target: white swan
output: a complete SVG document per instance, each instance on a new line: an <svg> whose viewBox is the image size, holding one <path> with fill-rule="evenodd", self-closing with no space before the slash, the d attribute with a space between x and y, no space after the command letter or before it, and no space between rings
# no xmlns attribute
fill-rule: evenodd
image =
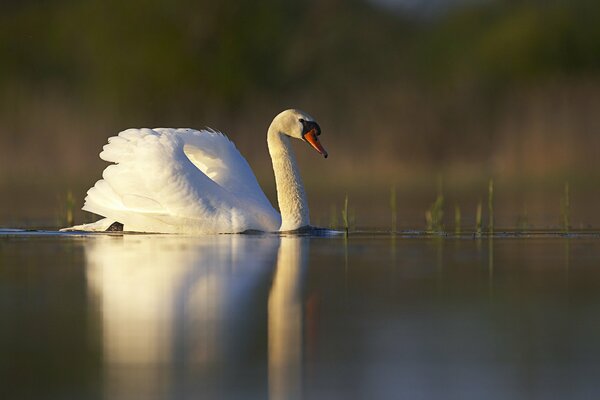
<svg viewBox="0 0 600 400"><path fill-rule="evenodd" d="M104 170L102 177L88 192L82 209L106 217L95 223L75 226L66 230L104 231L115 222L122 224L125 231L176 233L237 233L249 230L271 231L290 231L310 226L309 211L303 186L289 138L304 140L326 158L328 154L319 142L320 128L313 118L302 111L291 109L282 112L275 117L268 130L267 143L273 166L281 216L272 206L261 189L249 165L230 140L222 133L212 130L174 129L128 129L109 139L100 155L101 159L114 163Z"/></svg>

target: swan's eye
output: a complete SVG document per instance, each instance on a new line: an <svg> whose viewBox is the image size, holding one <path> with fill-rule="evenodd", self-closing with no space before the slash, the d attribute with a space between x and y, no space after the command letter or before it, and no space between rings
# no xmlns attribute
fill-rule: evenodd
<svg viewBox="0 0 600 400"><path fill-rule="evenodd" d="M305 120L302 118L301 119L300 117L299 122L303 124L305 123Z"/></svg>

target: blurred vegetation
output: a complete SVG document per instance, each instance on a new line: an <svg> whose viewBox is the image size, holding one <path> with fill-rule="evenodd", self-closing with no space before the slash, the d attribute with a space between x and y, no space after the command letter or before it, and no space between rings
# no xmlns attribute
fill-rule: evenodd
<svg viewBox="0 0 600 400"><path fill-rule="evenodd" d="M2 2L0 16L0 180L7 181L21 175L38 182L51 179L92 183L105 164L96 157L107 137L130 126L209 126L228 132L260 177L270 173L263 135L274 113L294 105L315 115L324 129L323 141L332 155L327 172L311 162L303 170L310 182L311 177L351 180L377 173L387 186L421 171L454 170L463 175L498 176L542 175L589 169L597 160L600 143L598 110L600 87L600 3L591 0L549 1L476 1L428 16L383 8L367 0L239 1L24 0Z"/></svg>

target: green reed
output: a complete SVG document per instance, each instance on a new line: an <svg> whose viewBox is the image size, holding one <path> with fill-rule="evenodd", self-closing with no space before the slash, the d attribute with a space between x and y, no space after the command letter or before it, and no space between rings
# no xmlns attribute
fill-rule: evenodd
<svg viewBox="0 0 600 400"><path fill-rule="evenodd" d="M480 200L477 206L476 213L476 228L475 226L476 234L477 236L481 236L482 232L482 204L481 200Z"/></svg>
<svg viewBox="0 0 600 400"><path fill-rule="evenodd" d="M493 234L494 230L494 183L493 179L489 179L488 190L488 211L489 217L488 226L488 230L490 234Z"/></svg>
<svg viewBox="0 0 600 400"><path fill-rule="evenodd" d="M344 207L341 212L342 219L346 235L348 235L349 231L349 223L348 202L348 196L346 193L344 203Z"/></svg>
<svg viewBox="0 0 600 400"><path fill-rule="evenodd" d="M390 191L390 198L391 220L391 229L392 233L396 232L397 230L397 203L396 186L392 184Z"/></svg>
<svg viewBox="0 0 600 400"><path fill-rule="evenodd" d="M444 213L443 209L444 205L444 196L439 193L435 201L431 206L425 213L425 217L427 226L427 231L430 232L438 232L438 233L443 231L443 217Z"/></svg>
<svg viewBox="0 0 600 400"><path fill-rule="evenodd" d="M570 221L570 216L571 212L570 207L570 188L568 180L564 186L564 190L563 197L561 200L561 216L563 228L564 233L569 233L571 224Z"/></svg>
<svg viewBox="0 0 600 400"><path fill-rule="evenodd" d="M454 212L455 232L456 236L461 234L461 210L459 205L455 204Z"/></svg>
<svg viewBox="0 0 600 400"><path fill-rule="evenodd" d="M67 193L65 203L65 211L66 223L69 227L74 225L74 210L75 202L74 197L71 190L70 189Z"/></svg>

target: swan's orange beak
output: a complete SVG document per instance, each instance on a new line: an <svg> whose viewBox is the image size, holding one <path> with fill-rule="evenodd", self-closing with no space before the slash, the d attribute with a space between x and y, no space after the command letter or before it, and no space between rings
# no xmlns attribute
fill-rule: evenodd
<svg viewBox="0 0 600 400"><path fill-rule="evenodd" d="M307 132L304 136L304 137L309 144L318 152L326 158L328 157L328 153L327 152L320 143L320 142L317 135L317 130L314 128Z"/></svg>

